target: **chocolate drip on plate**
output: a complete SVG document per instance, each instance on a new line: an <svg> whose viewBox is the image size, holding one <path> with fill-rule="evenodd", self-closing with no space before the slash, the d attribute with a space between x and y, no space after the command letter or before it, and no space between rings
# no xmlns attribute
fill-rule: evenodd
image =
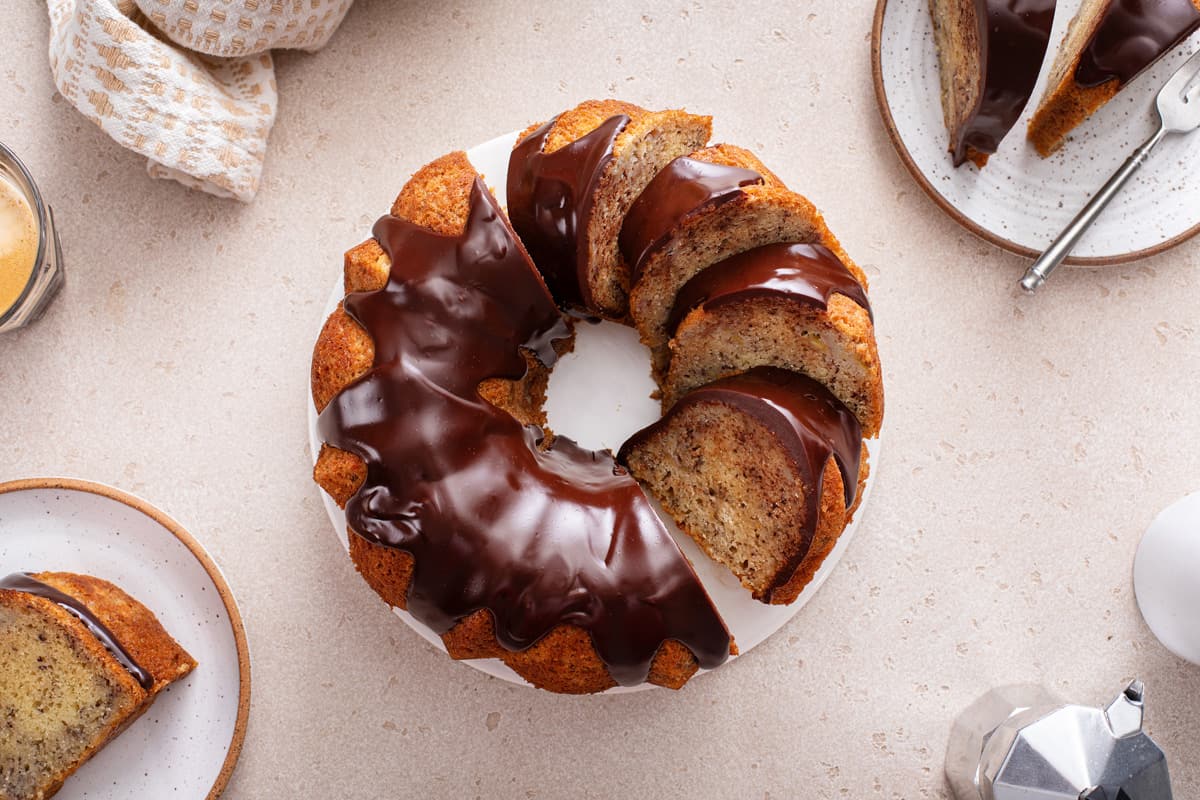
<svg viewBox="0 0 1200 800"><path fill-rule="evenodd" d="M589 256L587 233L599 180L612 157L616 138L631 120L624 114L610 118L581 138L551 153L542 152L557 118L545 123L518 144L510 156L507 181L507 200L510 219L556 300L562 305L590 309L594 305L586 272Z"/></svg>
<svg viewBox="0 0 1200 800"><path fill-rule="evenodd" d="M1033 92L1046 54L1056 5L1055 0L976 0L976 17L980 47L980 90L978 104L953 137L952 148L954 165L959 166L968 159L968 148L982 154L995 154L1000 142L1018 120Z"/></svg>
<svg viewBox="0 0 1200 800"><path fill-rule="evenodd" d="M738 196L744 187L763 183L763 176L752 170L707 162L683 156L675 159L654 177L631 207L624 222L619 238L620 250L631 271L631 279L635 283L648 256L666 241L670 234L686 217L703 209L726 202Z"/></svg>
<svg viewBox="0 0 1200 800"><path fill-rule="evenodd" d="M667 329L674 333L682 319L698 307L712 308L753 297L772 296L801 300L822 309L826 309L833 294L842 294L871 313L870 305L864 290L836 254L822 245L777 243L757 247L726 259L700 272L686 283L677 294L675 304L668 319Z"/></svg>
<svg viewBox="0 0 1200 800"><path fill-rule="evenodd" d="M547 449L541 428L523 425L479 396L477 386L488 378L520 379L527 369L520 348L534 352L547 367L554 362L553 340L568 336L568 328L482 181L477 178L471 194L469 220L459 237L439 236L408 221L387 215L375 225L374 235L393 263L387 285L379 291L348 295L344 308L376 342L374 368L334 398L319 419L325 441L360 456L367 464L367 479L345 507L350 528L369 541L410 553L415 563L407 599L408 611L441 635L481 608L490 611L499 643L513 652L528 648L560 624L574 624L589 632L598 654L619 684L644 682L654 656L665 641L674 638L690 648L704 668L716 667L728 657L731 638L694 573L654 513L637 483L605 453L587 451L561 436Z"/></svg>
<svg viewBox="0 0 1200 800"><path fill-rule="evenodd" d="M139 665L133 657L121 644L115 636L84 603L37 579L28 573L15 573L0 580L0 590L11 590L46 599L58 605L80 621L100 643L138 682L148 692L154 685L153 676Z"/></svg>
<svg viewBox="0 0 1200 800"><path fill-rule="evenodd" d="M1115 79L1123 86L1181 42L1200 26L1200 13L1190 0L1112 0L1102 16L1094 33L1081 54L1075 75L1076 84L1086 88L1095 87Z"/></svg>

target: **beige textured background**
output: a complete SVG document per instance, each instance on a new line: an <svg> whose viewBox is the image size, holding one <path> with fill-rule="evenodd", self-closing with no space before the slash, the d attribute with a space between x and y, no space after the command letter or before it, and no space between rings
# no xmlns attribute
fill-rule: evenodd
<svg viewBox="0 0 1200 800"><path fill-rule="evenodd" d="M1094 272L1065 271L1035 300L1014 293L1021 261L978 242L942 215L911 181L884 138L868 75L872 0L622 3L603 10L584 3L359 2L323 53L279 55L280 110L259 200L247 207L147 179L142 158L119 148L54 94L45 57L47 22L39 3L4 0L7 40L0 53L0 137L27 160L57 211L70 283L41 323L0 343L0 479L60 473L108 482L147 497L190 527L223 566L244 610L254 658L254 702L246 748L229 798L566 797L946 797L940 769L950 717L989 686L1006 681L1040 680L1077 702L1102 703L1136 675L1148 682L1149 728L1170 754L1178 798L1200 795L1200 671L1167 654L1140 621L1129 580L1138 536L1161 506L1199 487L1195 396L1199 372L1200 242L1136 265ZM342 251L362 239L411 170L448 149L472 145L590 97L612 95L651 106L679 105L716 115L718 136L757 149L767 164L821 206L848 249L871 273L889 396L886 451L858 539L817 599L760 650L683 690L596 699L561 698L497 682L435 653L388 612L356 576L332 534L309 476L304 423L309 352Z"/></svg>

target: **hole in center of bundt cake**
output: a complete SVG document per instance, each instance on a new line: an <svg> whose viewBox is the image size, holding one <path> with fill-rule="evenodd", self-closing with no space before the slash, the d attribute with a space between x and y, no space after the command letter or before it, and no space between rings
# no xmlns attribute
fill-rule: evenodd
<svg viewBox="0 0 1200 800"><path fill-rule="evenodd" d="M650 352L639 340L634 329L606 321L595 324L580 321L576 323L575 349L559 361L549 379L545 409L549 426L557 435L569 437L585 448L617 450L629 436L660 417L660 404L650 396L658 389L651 377Z"/></svg>

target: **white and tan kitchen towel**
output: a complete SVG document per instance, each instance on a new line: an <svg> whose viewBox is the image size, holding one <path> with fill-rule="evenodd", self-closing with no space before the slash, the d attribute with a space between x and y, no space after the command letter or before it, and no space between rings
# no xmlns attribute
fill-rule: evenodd
<svg viewBox="0 0 1200 800"><path fill-rule="evenodd" d="M119 143L148 157L148 172L155 177L173 179L214 194L249 201L259 188L267 141L275 118L277 101L272 48L318 49L326 43L344 17L353 0L48 0L51 29L49 51L51 68L60 94Z"/></svg>

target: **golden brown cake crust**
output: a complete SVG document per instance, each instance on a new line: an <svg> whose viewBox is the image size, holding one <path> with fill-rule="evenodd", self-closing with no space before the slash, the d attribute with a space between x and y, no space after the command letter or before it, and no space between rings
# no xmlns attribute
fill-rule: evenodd
<svg viewBox="0 0 1200 800"><path fill-rule="evenodd" d="M466 618L441 637L453 658L498 657L535 686L561 693L595 693L616 685L584 630L572 625L561 624L531 647L518 653L506 650L496 641L491 614L483 609ZM476 173L462 153L452 153L420 169L401 191L391 211L444 235L460 234L466 223L470 189ZM371 368L374 350L368 334L339 307L326 322L315 346L311 375L313 399L321 411L336 394ZM414 565L411 554L369 542L348 529L351 557L364 580L390 605L404 609ZM313 472L314 480L342 507L357 490L366 476L365 463L354 454L326 445L321 450ZM523 382L490 382L481 395L521 419L537 419L545 388L545 370L529 357L535 367ZM346 253L346 291L366 291L385 285L391 264L377 243L367 242ZM693 655L683 646L668 640L654 657L648 681L673 688L681 687L699 667Z"/></svg>

